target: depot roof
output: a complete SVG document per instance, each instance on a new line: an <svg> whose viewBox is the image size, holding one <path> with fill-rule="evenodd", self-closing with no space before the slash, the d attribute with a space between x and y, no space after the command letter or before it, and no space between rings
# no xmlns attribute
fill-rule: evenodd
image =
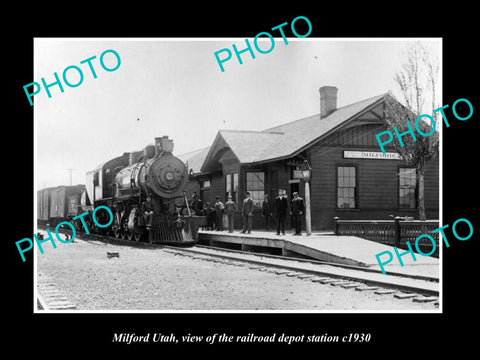
<svg viewBox="0 0 480 360"><path fill-rule="evenodd" d="M200 173L201 168L210 148L211 147L206 147L201 149L187 153L181 154L182 155L177 155L178 158L187 164L189 171L192 170L194 174Z"/></svg>
<svg viewBox="0 0 480 360"><path fill-rule="evenodd" d="M332 132L354 120L362 114L376 107L384 100L385 94L381 94L337 109L327 116L323 118L318 114L303 118L261 131L223 130L219 130L213 144L208 148L208 152L202 152L203 162L200 168L200 172L208 172L209 163L220 149L230 148L234 154L242 164L250 164L268 162L293 157Z"/></svg>

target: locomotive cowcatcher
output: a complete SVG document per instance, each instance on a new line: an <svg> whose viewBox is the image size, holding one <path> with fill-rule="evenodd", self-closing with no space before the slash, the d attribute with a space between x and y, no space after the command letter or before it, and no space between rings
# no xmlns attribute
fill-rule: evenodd
<svg viewBox="0 0 480 360"><path fill-rule="evenodd" d="M184 190L188 179L187 166L179 159L173 155L173 141L166 136L155 138L155 145L148 145L141 151L131 152L110 160L100 165L86 175L86 188L87 196L94 208L100 205L108 206L112 211L114 218L113 224L104 231L112 232L115 237L138 241L145 240L151 243L160 243L176 245L188 245L196 243L198 227L206 223L205 217L195 215L189 210L185 216L180 210L187 202ZM98 219L101 224L103 219Z"/></svg>

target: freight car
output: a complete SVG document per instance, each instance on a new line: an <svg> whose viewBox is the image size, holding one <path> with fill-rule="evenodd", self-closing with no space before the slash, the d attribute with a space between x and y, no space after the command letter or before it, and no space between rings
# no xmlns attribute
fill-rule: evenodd
<svg viewBox="0 0 480 360"><path fill-rule="evenodd" d="M206 223L205 217L193 215L189 210L185 216L179 209L188 202L184 191L188 178L187 166L179 159L173 155L173 141L166 136L155 138L155 144L146 146L143 150L126 153L101 164L86 174L86 194L93 207L101 205L109 207L114 215L113 225L103 231L112 233L115 237L138 241L145 240L151 243L162 243L179 245L196 243L198 227Z"/></svg>
<svg viewBox="0 0 480 360"><path fill-rule="evenodd" d="M37 191L37 219L39 224L50 226L54 226L63 221L71 221L73 217L77 216L83 211L82 200L82 194L84 197L85 189L85 185L77 185L73 186L60 186L47 188Z"/></svg>

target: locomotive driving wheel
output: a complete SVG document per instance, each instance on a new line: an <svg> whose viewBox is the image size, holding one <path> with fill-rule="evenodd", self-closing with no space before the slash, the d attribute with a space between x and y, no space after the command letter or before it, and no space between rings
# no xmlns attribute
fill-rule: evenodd
<svg viewBox="0 0 480 360"><path fill-rule="evenodd" d="M122 213L118 212L115 212L115 216L114 223L112 227L113 234L116 239L121 238L121 232L122 234L121 228L122 230L121 223Z"/></svg>
<svg viewBox="0 0 480 360"><path fill-rule="evenodd" d="M120 235L122 239L126 239L131 240L130 233L130 232L128 229L128 216L123 216L122 218L120 230Z"/></svg>
<svg viewBox="0 0 480 360"><path fill-rule="evenodd" d="M128 230L127 235L126 234L127 239L131 241L133 240L137 242L141 241L143 237L143 234L132 230Z"/></svg>
<svg viewBox="0 0 480 360"><path fill-rule="evenodd" d="M141 237L143 237L141 233L139 233L135 232L133 235L135 241L138 242L143 238Z"/></svg>

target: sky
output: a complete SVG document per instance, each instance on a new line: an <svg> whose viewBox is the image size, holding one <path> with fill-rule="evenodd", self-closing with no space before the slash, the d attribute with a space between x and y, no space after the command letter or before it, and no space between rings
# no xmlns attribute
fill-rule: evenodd
<svg viewBox="0 0 480 360"><path fill-rule="evenodd" d="M54 82L54 72L58 74L64 89L63 94L57 85L50 86L51 99L43 88L34 98L35 146L35 181L37 189L70 184L70 168L73 184L85 184L85 173L100 164L124 153L141 149L154 142L154 137L167 135L174 140L174 153L178 155L210 146L219 130L262 130L319 113L320 109L319 88L326 85L338 87L337 103L339 107L390 91L397 92L393 79L405 61L405 51L408 44L419 39L360 39L288 38L288 46L281 37L276 39L274 49L269 54L261 54L254 49L255 59L247 52L241 54L243 64L239 63L233 52L232 43L240 50L245 48L245 38L163 39L35 38L34 43L34 81L40 83L43 77L48 85ZM122 60L117 70L108 72L101 67L99 59L103 51L114 49ZM83 81L76 87L67 87L62 78L63 70L72 64L82 69ZM223 64L225 71L221 71L213 53L225 48L231 49L232 58ZM421 39L437 55L441 50L441 39ZM116 60L112 53L106 53L104 59L106 68L115 68ZM75 70L68 70L67 79L73 84L81 79ZM95 80L88 65L80 61L96 56L91 62L97 76ZM270 48L270 41L267 37L265 43L259 42L261 49Z"/></svg>

